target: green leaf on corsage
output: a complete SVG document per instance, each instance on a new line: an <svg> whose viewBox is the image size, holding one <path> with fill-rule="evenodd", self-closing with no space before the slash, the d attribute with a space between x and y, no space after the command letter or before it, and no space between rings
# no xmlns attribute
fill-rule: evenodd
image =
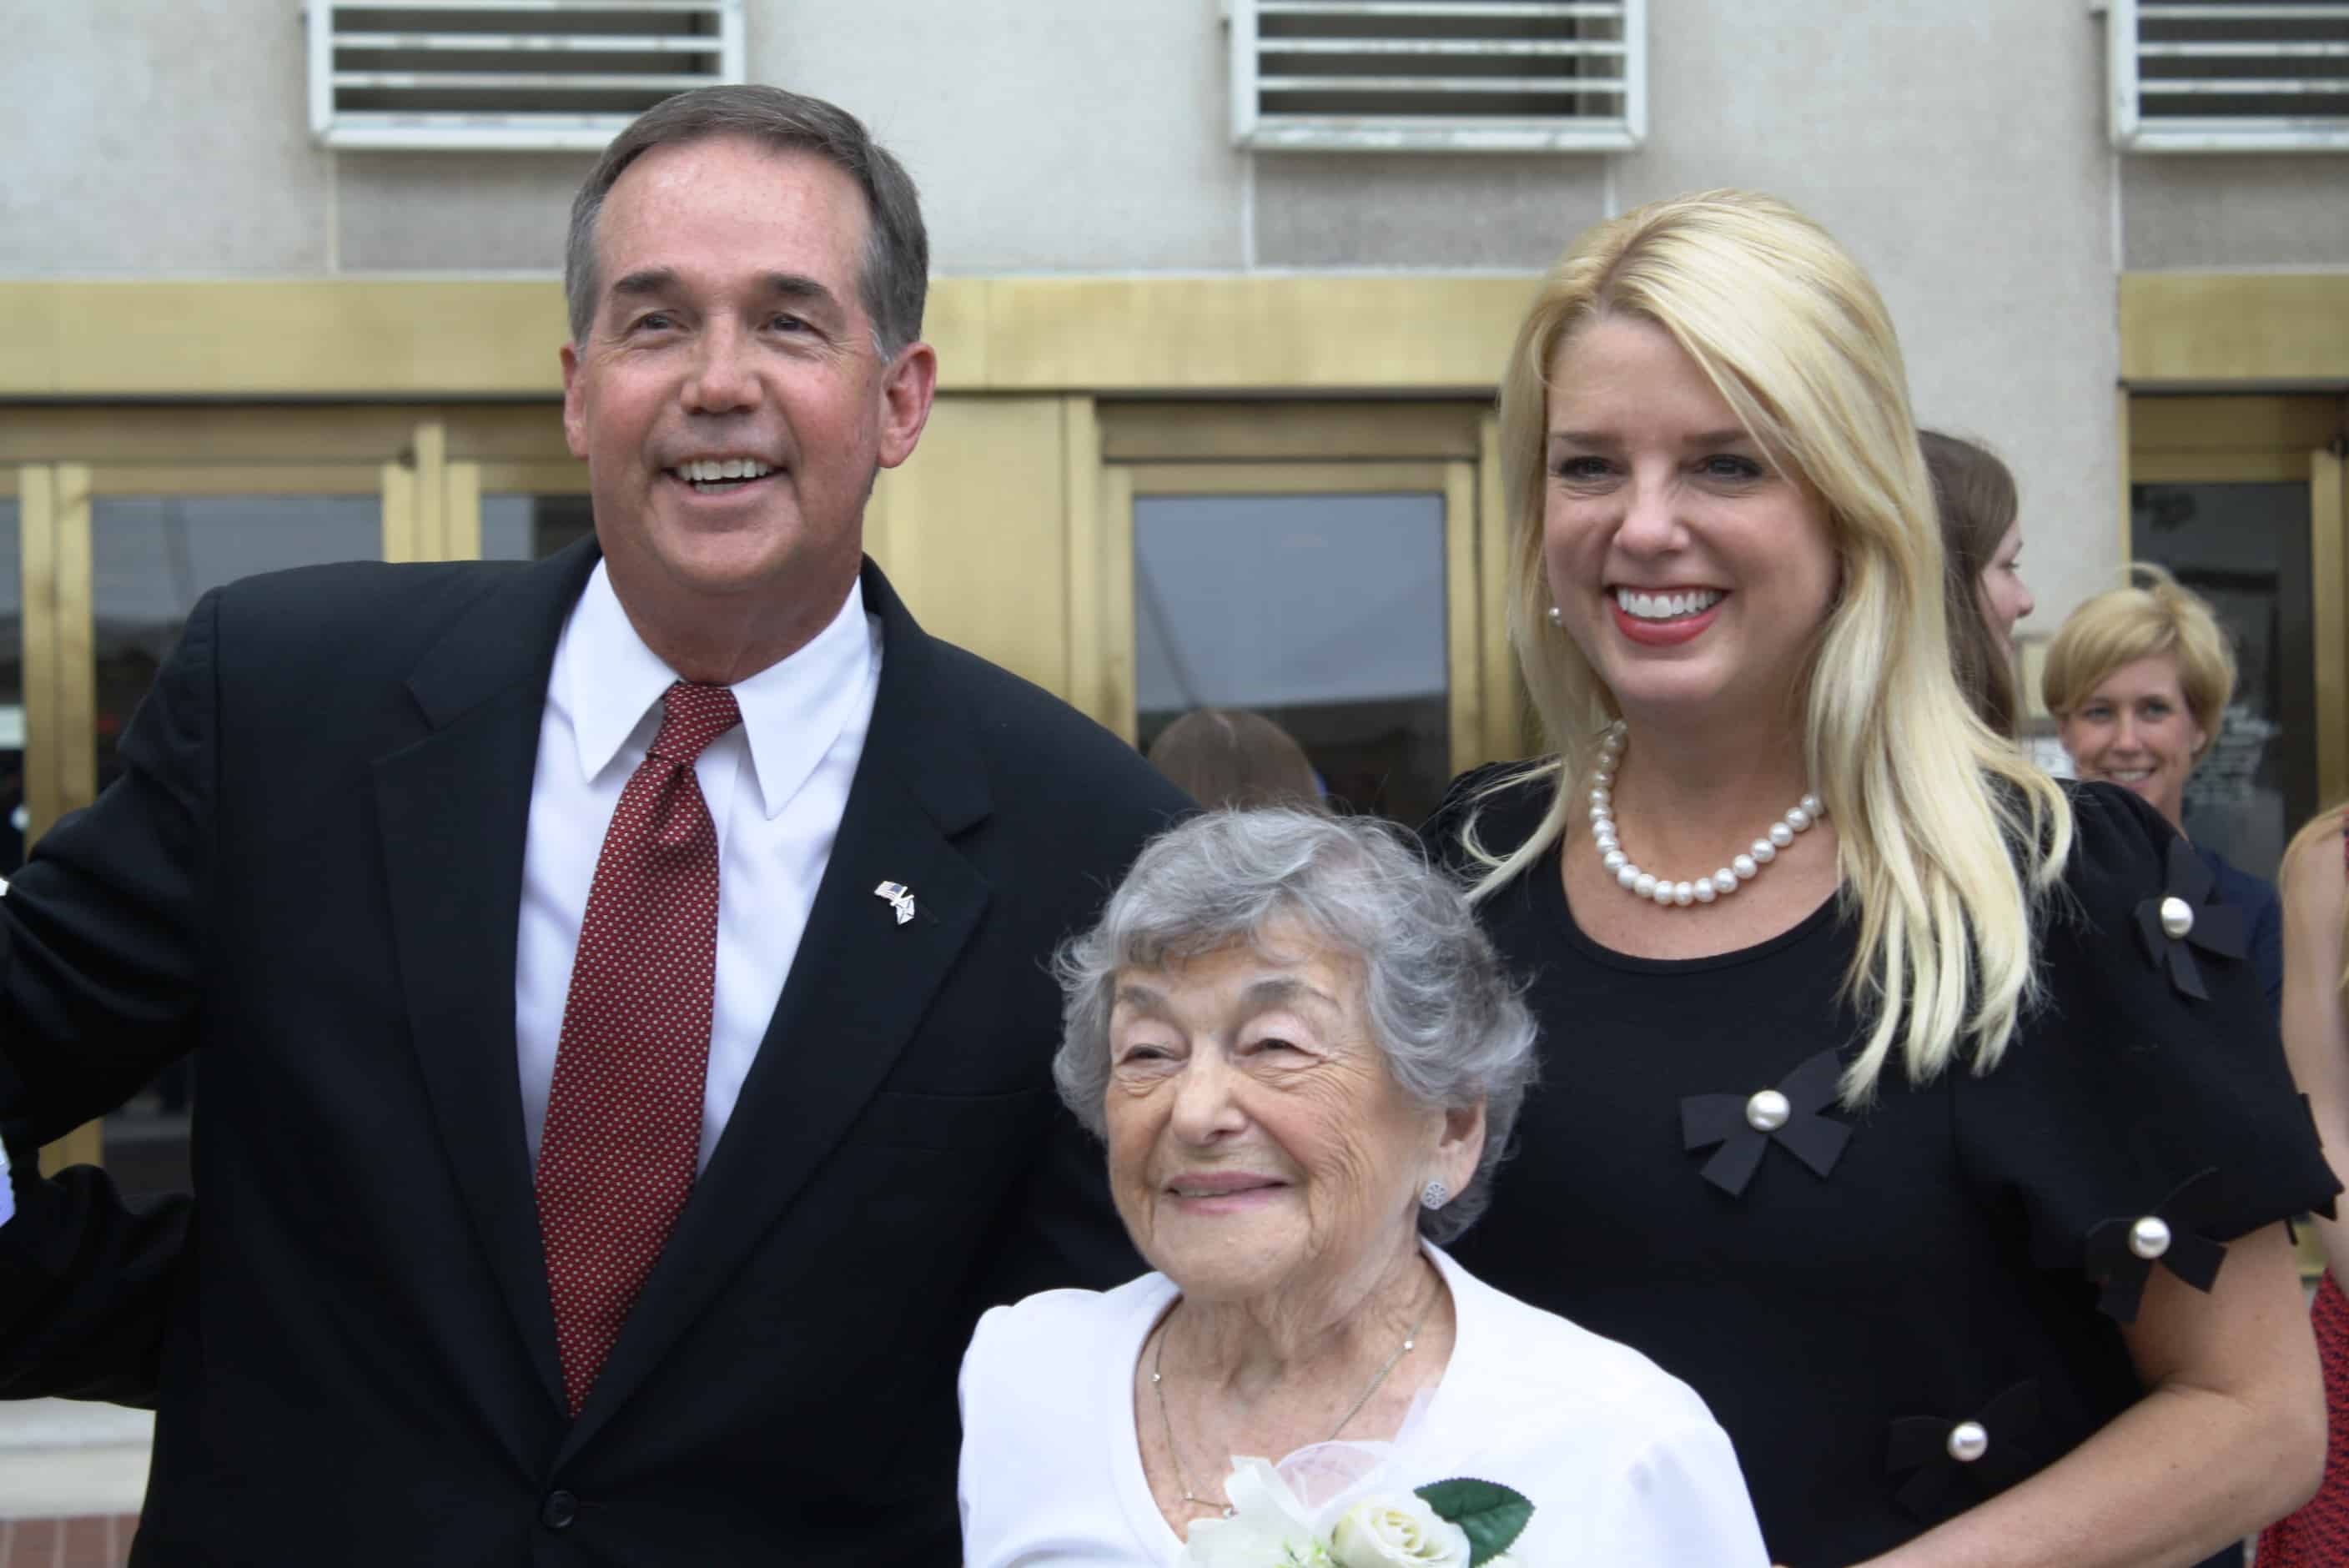
<svg viewBox="0 0 2349 1568"><path fill-rule="evenodd" d="M1478 1568L1506 1550L1524 1531L1535 1509L1529 1500L1510 1487L1479 1479L1457 1478L1416 1488L1416 1494L1441 1517L1461 1528L1471 1544L1470 1568Z"/></svg>

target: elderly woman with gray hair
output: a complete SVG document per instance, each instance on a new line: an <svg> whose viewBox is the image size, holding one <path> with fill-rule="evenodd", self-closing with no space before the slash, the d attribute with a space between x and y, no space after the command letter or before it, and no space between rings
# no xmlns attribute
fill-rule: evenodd
<svg viewBox="0 0 2349 1568"><path fill-rule="evenodd" d="M1055 1076L1071 1109L1106 1142L1112 1198L1151 1273L1112 1292L1053 1291L986 1315L964 1359L961 1482L965 1562L978 1568L1031 1563L1449 1564L1492 1562L1758 1565L1766 1561L1733 1450L1698 1397L1635 1352L1482 1285L1440 1250L1480 1213L1535 1067L1533 1022L1455 889L1383 825L1281 809L1195 817L1146 848L1095 927L1061 950L1065 1032Z"/></svg>

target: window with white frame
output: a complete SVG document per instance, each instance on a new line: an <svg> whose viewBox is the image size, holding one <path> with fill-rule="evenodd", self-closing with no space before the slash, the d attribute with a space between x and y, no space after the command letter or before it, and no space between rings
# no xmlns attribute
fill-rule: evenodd
<svg viewBox="0 0 2349 1568"><path fill-rule="evenodd" d="M644 108L682 90L744 79L741 0L410 0L377 4L307 0L311 130L323 144L336 148L597 150Z"/></svg>
<svg viewBox="0 0 2349 1568"><path fill-rule="evenodd" d="M1229 0L1233 129L1238 146L1267 150L1468 151L1600 150L1637 147L1645 134L1645 0Z"/></svg>
<svg viewBox="0 0 2349 1568"><path fill-rule="evenodd" d="M2349 4L2340 0L2111 0L2108 15L2113 139L2121 150L2137 151L2349 150Z"/></svg>

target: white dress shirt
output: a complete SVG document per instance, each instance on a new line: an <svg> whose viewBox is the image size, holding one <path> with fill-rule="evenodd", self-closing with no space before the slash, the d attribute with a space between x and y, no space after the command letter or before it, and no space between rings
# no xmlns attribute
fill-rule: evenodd
<svg viewBox="0 0 2349 1568"><path fill-rule="evenodd" d="M701 752L695 771L716 830L720 863L713 1020L698 1168L707 1168L781 996L829 858L872 717L881 666L881 624L865 613L859 583L824 631L788 658L732 686L743 722ZM679 677L637 636L599 562L565 624L555 653L542 722L528 825L515 977L518 1060L527 1143L535 1168L580 932L605 835L624 789L659 730L662 694Z"/></svg>

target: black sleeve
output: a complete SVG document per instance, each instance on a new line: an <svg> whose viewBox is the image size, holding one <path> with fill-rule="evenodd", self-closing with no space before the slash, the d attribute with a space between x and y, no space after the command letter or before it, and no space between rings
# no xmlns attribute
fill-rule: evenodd
<svg viewBox="0 0 2349 1568"><path fill-rule="evenodd" d="M2171 846L2183 844L2152 809L2118 788L2095 784L2075 792L2076 841L2060 895L2047 915L2040 955L2045 994L1991 1073L1961 1078L1955 1099L1960 1146L1971 1180L2023 1215L2033 1260L2044 1269L2080 1269L2102 1286L2104 1309L2124 1321L2134 1317L2137 1292L2157 1263L2207 1290L2230 1242L2278 1220L2331 1206L2337 1189L2283 1057L2274 1010L2249 956L2246 934L2198 898ZM2161 923L2164 899L2189 901L2188 934L2174 935Z"/></svg>
<svg viewBox="0 0 2349 1568"><path fill-rule="evenodd" d="M0 1229L0 1396L70 1395L141 1402L150 1389L163 1326L165 1285L176 1267L191 1213L184 1201L138 1210L126 1204L102 1172L85 1168L44 1180L35 1164L37 1147L115 1108L192 1044L202 961L198 911L212 778L217 598L208 595L192 613L181 640L125 733L119 753L126 772L93 806L57 823L0 898L0 1136L6 1137L16 1214Z"/></svg>
<svg viewBox="0 0 2349 1568"><path fill-rule="evenodd" d="M0 1230L0 1398L68 1398L151 1407L157 1382L164 1316L192 1212L191 1200L176 1196L147 1204L126 1204L103 1170L73 1166L45 1181L37 1173L37 1145L19 1134L6 1140L16 1212Z"/></svg>

